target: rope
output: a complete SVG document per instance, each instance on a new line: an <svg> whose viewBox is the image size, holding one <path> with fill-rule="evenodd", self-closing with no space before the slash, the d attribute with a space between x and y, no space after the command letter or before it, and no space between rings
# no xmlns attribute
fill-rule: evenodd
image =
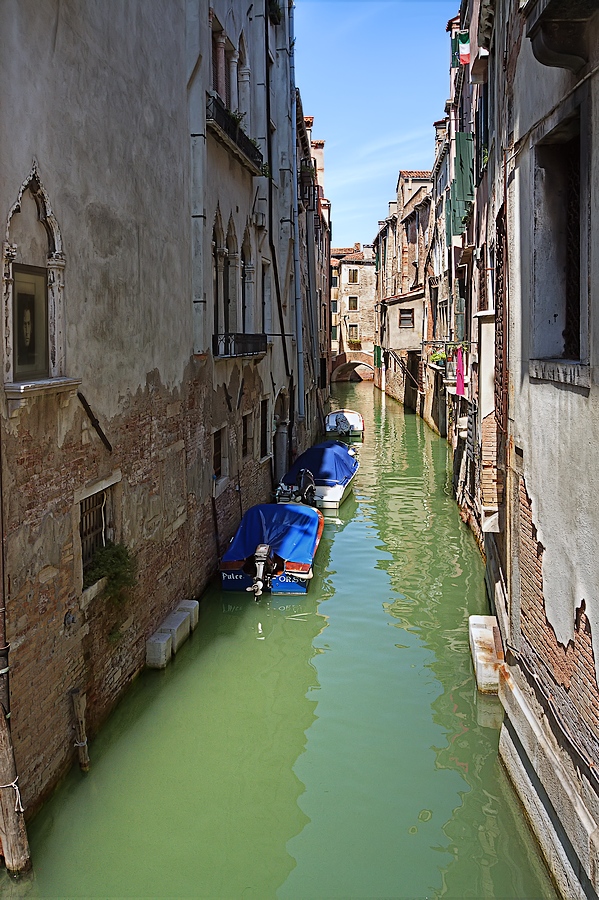
<svg viewBox="0 0 599 900"><path fill-rule="evenodd" d="M24 812L24 809L22 805L20 791L17 783L18 781L18 774L13 781L9 784L4 785L0 785L0 789L4 789L13 788L15 791L15 812Z"/></svg>
<svg viewBox="0 0 599 900"><path fill-rule="evenodd" d="M82 741L76 741L74 742L74 746L78 748L87 746L87 738L86 738Z"/></svg>

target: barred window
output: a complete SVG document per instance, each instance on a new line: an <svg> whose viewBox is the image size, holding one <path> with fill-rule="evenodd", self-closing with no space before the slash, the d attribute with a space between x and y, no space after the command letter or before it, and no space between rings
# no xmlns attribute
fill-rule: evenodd
<svg viewBox="0 0 599 900"><path fill-rule="evenodd" d="M106 491L101 491L84 499L80 503L80 531L82 551L82 563L84 572L90 567L95 551L106 544Z"/></svg>

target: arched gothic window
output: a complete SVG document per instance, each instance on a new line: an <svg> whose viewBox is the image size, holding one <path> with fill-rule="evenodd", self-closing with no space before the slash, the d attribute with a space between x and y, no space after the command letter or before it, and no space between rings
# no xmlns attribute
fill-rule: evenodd
<svg viewBox="0 0 599 900"><path fill-rule="evenodd" d="M65 260L60 230L34 160L31 171L23 183L8 216L3 247L3 290L4 312L2 328L5 385L59 378L65 376L65 360L63 306Z"/></svg>

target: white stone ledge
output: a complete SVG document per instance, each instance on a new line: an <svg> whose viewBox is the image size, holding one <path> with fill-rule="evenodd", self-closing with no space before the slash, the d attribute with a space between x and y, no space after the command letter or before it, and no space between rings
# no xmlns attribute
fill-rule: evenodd
<svg viewBox="0 0 599 900"><path fill-rule="evenodd" d="M576 361L556 359L530 359L529 364L529 378L541 381L549 381L586 388L590 387L591 374L589 366Z"/></svg>
<svg viewBox="0 0 599 900"><path fill-rule="evenodd" d="M599 832L597 822L588 807L581 799L581 780L574 778L562 759L562 754L552 734L546 733L543 720L539 720L540 708L535 708L528 695L519 685L515 677L516 672L503 665L501 669L499 697L526 760L521 760L519 747L515 746L504 724L500 740L500 753L523 804L554 876L565 896L573 898L587 898L578 876L571 866L567 851L561 841L551 818L555 818L563 829L579 862L596 891L599 887ZM540 794L526 771L527 764L542 786Z"/></svg>
<svg viewBox="0 0 599 900"><path fill-rule="evenodd" d="M29 382L4 383L4 388L10 417L15 416L19 409L29 406L30 402L38 396L48 394L54 394L75 393L83 381L80 379L61 377L57 378L46 378Z"/></svg>

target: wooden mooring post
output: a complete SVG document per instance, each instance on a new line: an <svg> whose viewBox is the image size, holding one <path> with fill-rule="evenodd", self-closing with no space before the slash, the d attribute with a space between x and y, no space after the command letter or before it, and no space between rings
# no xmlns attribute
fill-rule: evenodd
<svg viewBox="0 0 599 900"><path fill-rule="evenodd" d="M78 689L72 689L71 694L75 716L76 746L78 750L79 765L81 770L87 772L90 767L90 763L87 742L85 719L86 701L86 694Z"/></svg>
<svg viewBox="0 0 599 900"><path fill-rule="evenodd" d="M15 876L23 874L31 869L31 859L20 794L13 745L4 709L0 705L0 822L2 849L7 871Z"/></svg>

